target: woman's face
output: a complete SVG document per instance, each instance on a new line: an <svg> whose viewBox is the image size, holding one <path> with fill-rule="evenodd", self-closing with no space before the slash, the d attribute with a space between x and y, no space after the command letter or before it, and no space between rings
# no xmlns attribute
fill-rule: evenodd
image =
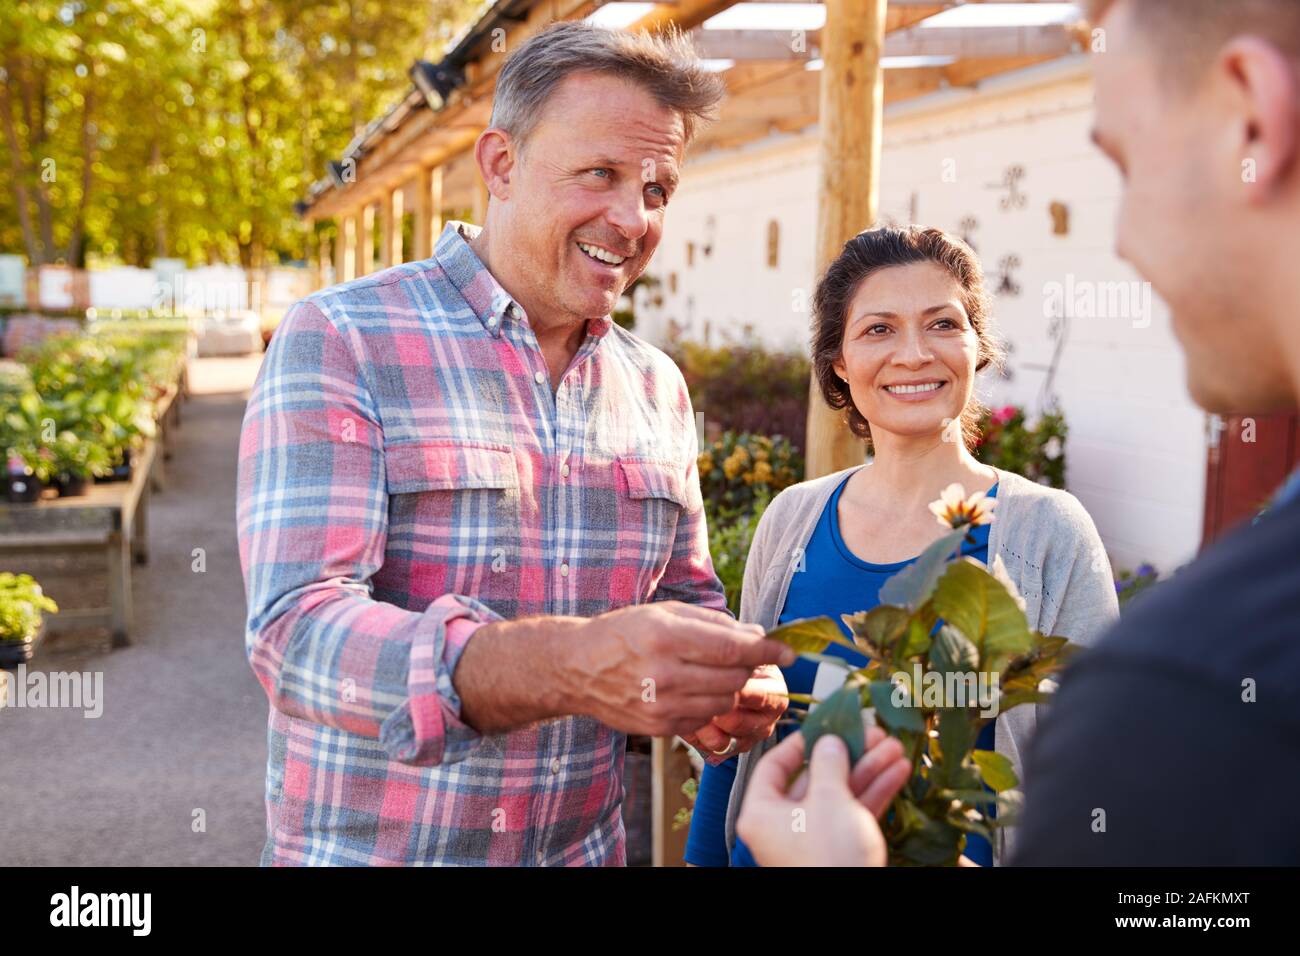
<svg viewBox="0 0 1300 956"><path fill-rule="evenodd" d="M979 341L962 303L962 286L946 269L929 261L881 269L863 281L850 302L841 353L833 368L848 384L855 407L870 424L875 438L883 431L907 438L942 434L947 440L960 441L960 425L944 428L959 418L973 391Z"/></svg>

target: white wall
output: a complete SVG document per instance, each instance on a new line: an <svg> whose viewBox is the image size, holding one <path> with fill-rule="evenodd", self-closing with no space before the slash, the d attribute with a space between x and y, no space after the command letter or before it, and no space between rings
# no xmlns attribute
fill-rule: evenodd
<svg viewBox="0 0 1300 956"><path fill-rule="evenodd" d="M1070 325L1053 388L1070 428L1067 484L1092 514L1117 568L1149 560L1165 572L1192 558L1199 544L1203 510L1205 463L1204 416L1185 395L1182 360L1164 306L1113 253L1113 231L1121 184L1109 164L1089 143L1091 88L1082 59L1070 58L983 84L979 91L948 91L888 109L882 167L881 215L900 224L913 220L961 234L966 216L979 222L968 234L981 256L992 290L1000 286L1002 257L1016 255L1021 264L1010 273L1021 292L995 297L997 327L1013 348L1007 380L988 382L982 391L990 401L1043 408L1045 373L1031 366L1049 364L1054 346L1048 317L1070 289ZM746 323L766 345L806 349L815 247L817 143L815 128L805 135L775 137L739 150L713 151L691 159L671 204L663 242L648 271L663 280L661 307L639 296L636 331L653 342L665 343L671 319L686 327L683 336L718 343L740 337ZM1018 187L1025 204L1003 208L1005 172L1016 164L1025 170ZM1119 314L1106 315L1107 284L1124 282L1133 299ZM780 264L767 268L767 222L780 222ZM1053 235L1052 202L1069 206L1069 234ZM694 266L686 265L686 243L696 243ZM1087 311L1089 293L1098 293L1103 307ZM669 274L677 273L677 293L669 291ZM715 219L711 244L707 217Z"/></svg>

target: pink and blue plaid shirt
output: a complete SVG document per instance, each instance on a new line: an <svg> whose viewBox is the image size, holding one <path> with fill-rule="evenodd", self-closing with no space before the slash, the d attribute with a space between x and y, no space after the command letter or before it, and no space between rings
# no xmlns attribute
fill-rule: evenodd
<svg viewBox="0 0 1300 956"><path fill-rule="evenodd" d="M626 858L621 814L624 735L591 718L567 716L501 735L480 735L463 722L451 674L478 624L538 614L592 616L623 606L672 599L725 609L723 590L710 561L696 465L697 441L690 400L680 372L665 355L605 318L588 322L586 338L553 393L545 360L526 317L467 245L474 227L449 222L432 257L325 290L296 304L275 333L247 407L239 454L238 533L248 599L246 650L270 701L265 864L622 864Z"/></svg>

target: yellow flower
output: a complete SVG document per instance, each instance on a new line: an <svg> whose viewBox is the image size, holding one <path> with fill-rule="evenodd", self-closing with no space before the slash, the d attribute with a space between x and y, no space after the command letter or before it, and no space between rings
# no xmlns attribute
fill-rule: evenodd
<svg viewBox="0 0 1300 956"><path fill-rule="evenodd" d="M714 469L715 463L711 451L706 451L699 454L697 461L697 470L701 476L708 475Z"/></svg>
<svg viewBox="0 0 1300 956"><path fill-rule="evenodd" d="M761 460L755 466L753 472L753 481L762 484L770 484L773 477L773 471L770 465L767 461Z"/></svg>
<svg viewBox="0 0 1300 956"><path fill-rule="evenodd" d="M724 473L729 480L734 480L744 469L745 462L734 453L724 461L723 466Z"/></svg>
<svg viewBox="0 0 1300 956"><path fill-rule="evenodd" d="M987 498L984 492L977 492L966 498L963 486L957 483L953 483L943 490L939 499L928 506L941 525L954 529L969 525L973 527L990 523L993 519L992 513L996 505L996 499Z"/></svg>

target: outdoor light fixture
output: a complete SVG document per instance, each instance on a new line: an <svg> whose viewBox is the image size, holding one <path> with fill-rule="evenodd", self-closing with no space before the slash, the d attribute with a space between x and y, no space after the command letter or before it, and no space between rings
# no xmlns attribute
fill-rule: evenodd
<svg viewBox="0 0 1300 956"><path fill-rule="evenodd" d="M327 170L331 180L336 188L342 188L346 183L343 174L343 163L336 161L329 161L327 164Z"/></svg>
<svg viewBox="0 0 1300 956"><path fill-rule="evenodd" d="M435 64L422 60L416 60L408 71L413 83L421 92L430 108L435 111L440 110L453 90L464 82L464 76L461 71L443 64Z"/></svg>

